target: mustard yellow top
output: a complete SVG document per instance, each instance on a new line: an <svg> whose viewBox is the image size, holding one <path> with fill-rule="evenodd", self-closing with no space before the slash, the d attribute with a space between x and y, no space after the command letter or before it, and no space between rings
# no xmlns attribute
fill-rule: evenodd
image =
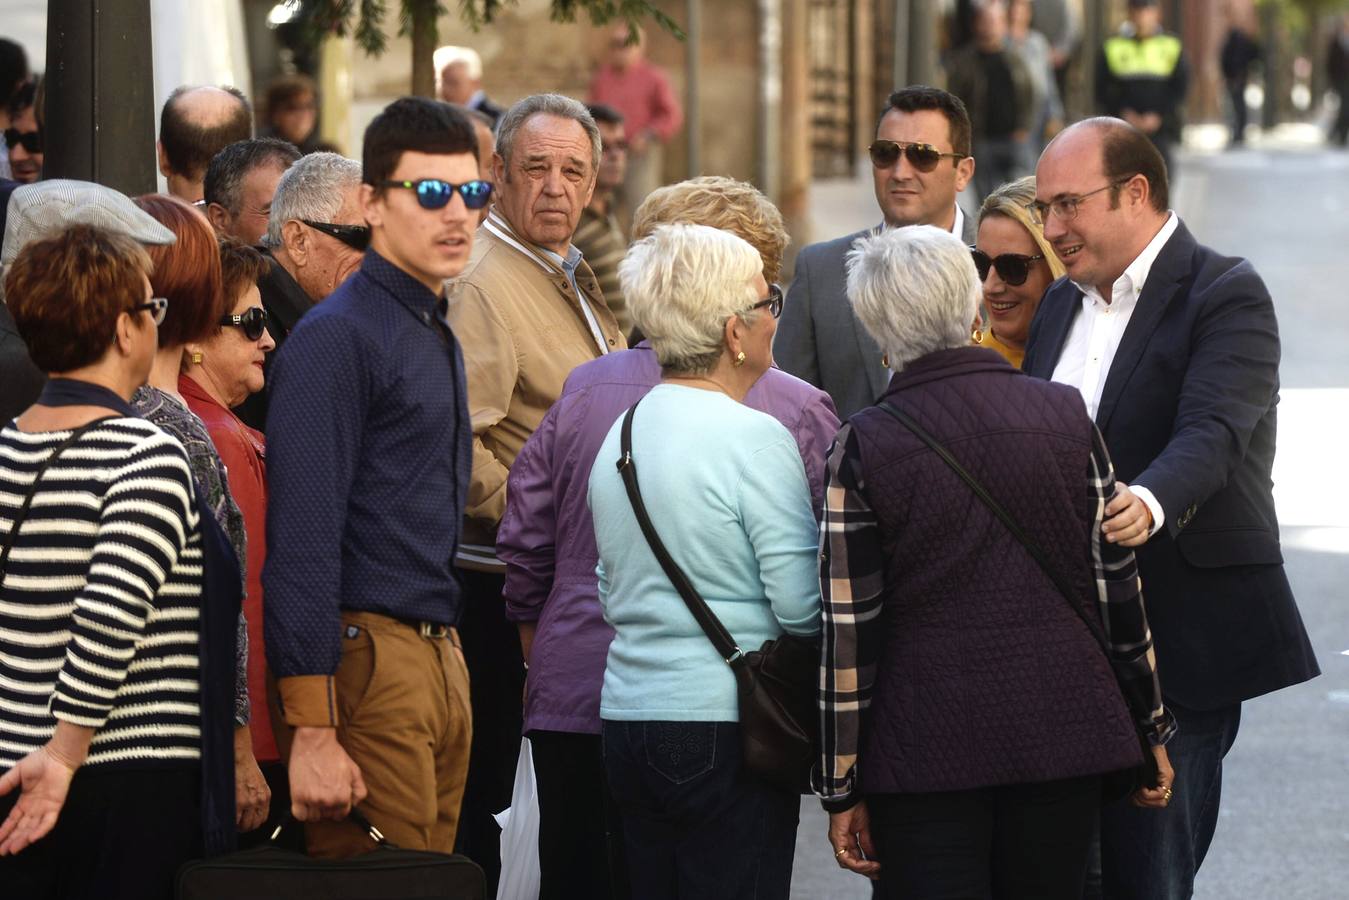
<svg viewBox="0 0 1349 900"><path fill-rule="evenodd" d="M972 342L977 346L981 346L995 351L1001 355L1013 366L1020 369L1025 355L1024 349L1016 349L998 340L996 336L991 329L983 330L982 342Z"/></svg>

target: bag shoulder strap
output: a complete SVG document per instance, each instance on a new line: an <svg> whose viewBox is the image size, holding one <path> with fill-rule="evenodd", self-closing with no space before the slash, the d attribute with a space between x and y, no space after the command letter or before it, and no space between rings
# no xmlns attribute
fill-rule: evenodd
<svg viewBox="0 0 1349 900"><path fill-rule="evenodd" d="M621 429L621 457L616 464L641 530L650 547L668 578L721 657L732 667L743 661L743 654L734 639L697 591L668 552L650 520L639 489L635 464L632 458L631 424L639 401L625 413Z"/></svg>
<svg viewBox="0 0 1349 900"><path fill-rule="evenodd" d="M39 467L20 507L12 519L9 531L5 538L3 548L0 552L0 579L2 579L19 530L28 515L38 487L40 479L61 454L80 439L83 435L97 426L111 419L124 418L120 416L104 416L93 420L74 429L70 435L56 447L50 455Z"/></svg>
<svg viewBox="0 0 1349 900"><path fill-rule="evenodd" d="M1078 603L1073 601L1073 592L1067 582L1052 565L1044 551L1019 524L961 464L951 453L912 418L890 402L883 399L878 405L907 428L932 450L966 483L973 492L1003 524L1012 535L1026 550L1050 579L1072 609L1082 620L1097 642L1109 658L1108 644L1097 623L1092 621Z"/></svg>

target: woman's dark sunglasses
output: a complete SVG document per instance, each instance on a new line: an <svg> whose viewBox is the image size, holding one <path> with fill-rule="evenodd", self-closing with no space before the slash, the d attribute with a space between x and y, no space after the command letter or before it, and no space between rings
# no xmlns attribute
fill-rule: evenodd
<svg viewBox="0 0 1349 900"><path fill-rule="evenodd" d="M756 310L762 308L767 307L771 316L775 319L779 318L782 312L784 301L784 295L781 287L777 284L769 284L769 296L763 300L751 306L749 310Z"/></svg>
<svg viewBox="0 0 1349 900"><path fill-rule="evenodd" d="M339 225L309 220L301 219L302 223L321 232L331 236L358 251L363 251L369 246L371 233L368 226L360 225Z"/></svg>
<svg viewBox="0 0 1349 900"><path fill-rule="evenodd" d="M4 130L4 139L7 147L22 146L24 150L31 154L43 152L42 138L38 131L22 132L13 128Z"/></svg>
<svg viewBox="0 0 1349 900"><path fill-rule="evenodd" d="M218 323L222 326L231 326L240 328L248 340L257 341L264 335L268 321L268 315L265 309L258 307L250 307L245 313L238 315L224 315Z"/></svg>
<svg viewBox="0 0 1349 900"><path fill-rule="evenodd" d="M154 322L156 326L162 325L165 318L169 302L167 298L156 297L132 307L130 312L150 311Z"/></svg>
<svg viewBox="0 0 1349 900"><path fill-rule="evenodd" d="M1028 256L1020 254L1004 254L991 258L981 250L971 248L972 257L981 283L987 279L990 268L995 269L1003 282L1010 286L1019 286L1025 283L1029 275L1031 263L1045 258L1043 254Z"/></svg>
<svg viewBox="0 0 1349 900"><path fill-rule="evenodd" d="M872 163L878 169L888 169L893 167L903 153L916 170L925 173L933 171L945 156L957 161L966 157L962 154L943 152L933 145L922 143L897 142L889 140L879 139L872 143L868 149Z"/></svg>
<svg viewBox="0 0 1349 900"><path fill-rule="evenodd" d="M404 181L388 180L380 182L380 187L395 187L413 190L416 194L418 202L424 209L437 210L446 206L457 191L462 197L465 205L470 210L478 210L487 206L493 189L492 183L484 180L473 180L458 185L438 179L422 179L414 181Z"/></svg>

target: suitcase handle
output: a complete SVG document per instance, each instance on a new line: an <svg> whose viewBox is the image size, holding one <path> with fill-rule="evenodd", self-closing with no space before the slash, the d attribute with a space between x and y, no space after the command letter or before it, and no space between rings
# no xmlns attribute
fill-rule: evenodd
<svg viewBox="0 0 1349 900"><path fill-rule="evenodd" d="M390 842L380 830L370 822L370 820L354 806L349 811L347 819L365 832L377 845L390 848L397 849L397 845ZM300 824L291 811L287 810L285 816L278 824L271 834L269 840L275 843L284 829L291 825Z"/></svg>

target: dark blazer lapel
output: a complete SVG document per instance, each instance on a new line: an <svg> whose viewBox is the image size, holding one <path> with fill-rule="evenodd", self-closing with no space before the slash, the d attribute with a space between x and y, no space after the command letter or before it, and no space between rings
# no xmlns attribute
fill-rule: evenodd
<svg viewBox="0 0 1349 900"><path fill-rule="evenodd" d="M1112 362L1103 390L1096 418L1098 427L1104 432L1125 386L1141 359L1148 343L1164 315L1166 307L1190 274L1190 263L1197 245L1183 223L1178 223L1177 229L1154 262Z"/></svg>
<svg viewBox="0 0 1349 900"><path fill-rule="evenodd" d="M1048 289L1036 313L1036 319L1043 317L1036 345L1032 368L1026 370L1029 375L1049 380L1057 365L1073 321L1081 306L1083 294L1074 284L1065 277Z"/></svg>

